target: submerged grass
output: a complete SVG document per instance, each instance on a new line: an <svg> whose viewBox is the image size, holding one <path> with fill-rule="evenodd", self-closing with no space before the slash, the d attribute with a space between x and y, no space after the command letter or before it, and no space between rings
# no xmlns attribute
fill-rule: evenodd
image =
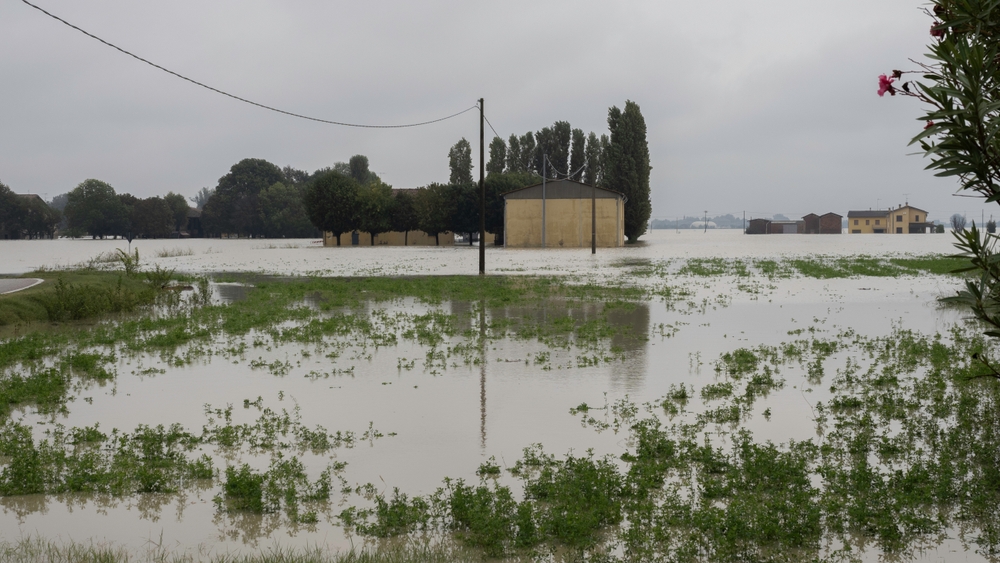
<svg viewBox="0 0 1000 563"><path fill-rule="evenodd" d="M764 561L849 559L868 544L895 556L955 527L985 554L1000 553L1000 391L993 381L968 379L980 373L971 358L988 348L974 328L958 328L945 339L899 329L887 338L864 338L848 330L824 339L814 334L776 346L744 347L721 354L715 364L716 381L697 389L680 385L640 416L639 407L624 401L598 409L582 404L572 411L596 430L627 433L627 450L617 460L588 453L557 458L538 447L528 449L506 475L494 462L481 466L479 484L449 479L435 494L424 497L357 487L370 504L343 510L339 521L357 533L381 538L428 534L457 540L489 557L549 557L554 553L591 560ZM62 409L73 385L114 379L114 359L153 352L171 366L217 355L283 377L296 368L290 361L267 360L250 351L292 342L310 344L310 352L336 358L350 347L359 359L407 339L427 349L424 370L446 369L453 362L476 363L481 346L503 338L540 342L547 348L525 360L551 370L555 351L575 350L580 367L623 358L630 346L648 337L641 308L661 291L629 286L575 285L557 277L436 277L279 280L256 279L245 300L227 305L199 304L141 318L123 318L79 331L34 332L0 341L0 410L33 404L40 413ZM336 465L310 480L298 456L352 445L357 435L302 426L297 411L270 411L259 399L243 401L243 409L257 408L256 422L233 423L231 406L205 409L209 419L199 436L178 427L139 427L132 433L56 426L37 440L28 425L8 421L0 427L0 495L90 491L118 495L181 489L184 480L216 479L219 514L282 513L292 522L313 523L320 518L315 506L329 501ZM799 373L812 385L829 385L834 399L814 405L816 439L780 444L759 441L739 427L757 412L760 399L785 388L788 371ZM898 262L856 257L764 263L701 261L687 274L751 276L753 267L777 275L821 277L910 275L944 268L941 257ZM240 462L218 469L201 452L207 447L272 456L266 471ZM378 306L405 300L428 305L415 312ZM854 551L831 554L823 549L836 541ZM688 413L688 403L701 399L705 409ZM382 435L370 427L367 440Z"/></svg>
<svg viewBox="0 0 1000 563"><path fill-rule="evenodd" d="M952 274L968 262L963 259L937 254L931 255L899 257L855 256L827 256L750 260L715 258L690 258L677 270L677 274L695 277L709 277L728 276L747 277L755 274L772 279L798 276L820 279L829 279L855 277L895 277L928 274L945 275ZM665 274L665 269L645 269L646 275Z"/></svg>
<svg viewBox="0 0 1000 563"><path fill-rule="evenodd" d="M205 555L185 553L175 553L153 542L143 549L135 550L112 544L68 542L59 542L38 536L31 536L17 539L0 541L0 561L7 563L131 563L137 561L147 561L151 563L452 563L481 563L481 556L449 545L435 544L397 544L338 552L321 547L307 548L283 548L279 546L248 553Z"/></svg>
<svg viewBox="0 0 1000 563"><path fill-rule="evenodd" d="M491 557L530 556L564 549L583 558L632 561L781 561L856 560L871 546L888 556L905 560L926 544L954 532L989 559L1000 552L1000 386L993 380L974 379L986 369L972 357L987 352L983 337L972 327L957 327L948 340L899 328L885 338L866 338L848 330L826 339L813 336L777 346L740 349L722 355L716 365L720 381L703 387L700 394L707 408L699 414L684 412L694 394L680 387L641 414L637 407L619 403L605 410L614 422L590 422L593 408L583 404L570 411L598 430L626 428L628 448L619 461L569 455L562 461L535 446L507 472L522 482L520 496L493 474L482 472L479 485L445 479L445 486L429 497L409 497L396 490L390 499L375 495L375 508L347 510L340 515L345 524L362 534L384 536L446 531ZM781 444L757 440L740 425L753 413L759 399L785 385L779 371L796 369L815 385L829 385L834 399L815 404L817 438ZM837 358L847 364L828 377L820 366ZM621 557L609 555L617 547Z"/></svg>

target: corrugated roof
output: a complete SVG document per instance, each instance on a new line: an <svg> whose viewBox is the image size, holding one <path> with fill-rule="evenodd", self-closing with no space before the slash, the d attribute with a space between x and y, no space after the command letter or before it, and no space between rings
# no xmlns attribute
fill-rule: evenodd
<svg viewBox="0 0 1000 563"><path fill-rule="evenodd" d="M590 199L595 187L573 180L547 180L546 187L546 199ZM505 198L513 194L524 199L541 199L540 193L535 197L529 197L529 194L523 192L536 190L541 192L542 182L507 192L501 195ZM598 198L602 199L610 197L625 197L621 193L604 188L597 188Z"/></svg>

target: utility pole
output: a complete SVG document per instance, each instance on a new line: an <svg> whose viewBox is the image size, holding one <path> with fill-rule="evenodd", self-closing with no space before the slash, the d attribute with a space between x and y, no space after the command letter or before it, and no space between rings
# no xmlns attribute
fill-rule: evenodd
<svg viewBox="0 0 1000 563"><path fill-rule="evenodd" d="M596 183L592 187L592 255L596 255L596 188Z"/></svg>
<svg viewBox="0 0 1000 563"><path fill-rule="evenodd" d="M545 246L546 240L546 200L547 164L547 154L543 154L543 168L542 199L542 214L541 237L541 245L543 249Z"/></svg>
<svg viewBox="0 0 1000 563"><path fill-rule="evenodd" d="M479 273L481 276L485 275L485 224L486 202L484 172L484 98L479 99L480 115L480 178L479 182L480 194L480 209L481 215L480 219L479 256Z"/></svg>
<svg viewBox="0 0 1000 563"><path fill-rule="evenodd" d="M707 210L705 210L705 217L704 228L704 232L707 233Z"/></svg>

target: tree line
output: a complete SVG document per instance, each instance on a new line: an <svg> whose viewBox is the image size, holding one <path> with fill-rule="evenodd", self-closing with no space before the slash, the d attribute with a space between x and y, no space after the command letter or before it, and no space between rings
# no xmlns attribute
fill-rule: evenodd
<svg viewBox="0 0 1000 563"><path fill-rule="evenodd" d="M434 183L415 189L395 190L370 169L368 157L359 155L312 173L254 158L244 159L232 166L213 188L202 188L192 200L200 211L200 226L206 236L297 238L320 236L322 232L331 232L341 245L340 235L357 231L368 234L371 245L380 233L422 231L436 238L446 231L472 234L479 231L479 189L473 177L472 147L464 137L448 150L450 174L448 183ZM613 106L608 113L609 134L599 136L571 128L569 122L557 121L551 126L504 140L495 136L490 145L490 159L486 167L486 230L496 236L495 243L503 244L503 194L541 181L543 175L550 179L568 178L622 193L626 195L625 234L632 242L645 231L650 212L649 189L649 159L644 121L637 105L628 100L623 111ZM5 215L0 216L3 233L14 232L51 235L57 224L60 231L71 236L155 238L170 236L188 227L189 202L177 193L140 199L126 193L120 194L106 182L89 178L68 193L55 197L44 215L43 227L13 226L14 218L26 220L32 213L10 211L16 207L4 204ZM37 205L3 187L0 198L17 199L20 206Z"/></svg>
<svg viewBox="0 0 1000 563"><path fill-rule="evenodd" d="M599 138L593 131L588 134L564 121L559 121L534 133L529 131L523 135L511 135L506 142L501 137L494 137L490 144L490 159L486 166L486 174L532 174L549 178L566 178L621 193L626 196L624 226L626 237L633 243L645 232L651 213L650 188L649 179L651 170L645 122L638 104L627 100L623 110L613 105L608 112L609 134L602 134ZM464 169L457 175L461 178L471 180L471 167L467 174Z"/></svg>
<svg viewBox="0 0 1000 563"><path fill-rule="evenodd" d="M627 100L624 111L612 106L608 114L609 135L584 134L581 129L573 129L568 122L559 121L536 132L510 136L506 143L500 136L492 138L485 180L486 231L495 234L495 244L502 244L504 219L503 193L538 183L545 177L550 179L567 178L625 194L625 234L632 243L645 233L651 212L649 176L651 171L644 119L637 104ZM405 232L420 230L436 238L443 232L469 233L468 241L479 228L479 190L473 176L473 158L471 144L464 137L448 150L450 174L448 184L435 183L413 190L393 190L374 175L367 180L348 170L332 170L316 176L305 191L305 204L311 222L321 230L332 233L340 246L342 234L357 231L367 233L371 245L378 234L390 231Z"/></svg>
<svg viewBox="0 0 1000 563"><path fill-rule="evenodd" d="M59 223L60 234L73 237L90 236L94 238L120 237L125 238L166 238L187 228L189 207L186 197L169 191L166 196L156 196L140 199L128 193L119 193L108 183L95 179L87 179L70 191L55 197L49 205L56 212L61 212L62 219Z"/></svg>
<svg viewBox="0 0 1000 563"><path fill-rule="evenodd" d="M15 194L8 186L0 182L0 238L7 239L40 238L49 238L54 236L57 226L61 219L61 215L58 210L53 209L43 201L40 197L32 195L28 196Z"/></svg>

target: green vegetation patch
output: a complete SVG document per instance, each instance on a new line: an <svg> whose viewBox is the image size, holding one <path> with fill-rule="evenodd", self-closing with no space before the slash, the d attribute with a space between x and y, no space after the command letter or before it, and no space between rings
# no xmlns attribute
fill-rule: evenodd
<svg viewBox="0 0 1000 563"><path fill-rule="evenodd" d="M58 322L91 319L109 314L135 311L139 307L153 303L160 292L143 278L131 277L120 272L92 270L79 271L53 272L46 271L32 273L29 277L44 279L43 283L25 290L0 296L0 326L37 322Z"/></svg>
<svg viewBox="0 0 1000 563"><path fill-rule="evenodd" d="M743 277L758 275L771 279L780 278L790 278L797 275L817 279L830 279L854 277L894 277L926 274L947 275L968 264L966 259L934 254L930 255L901 257L853 256L826 256L751 260L716 258L692 258L683 263L677 274L698 277L730 276ZM656 272L666 272L662 266Z"/></svg>

